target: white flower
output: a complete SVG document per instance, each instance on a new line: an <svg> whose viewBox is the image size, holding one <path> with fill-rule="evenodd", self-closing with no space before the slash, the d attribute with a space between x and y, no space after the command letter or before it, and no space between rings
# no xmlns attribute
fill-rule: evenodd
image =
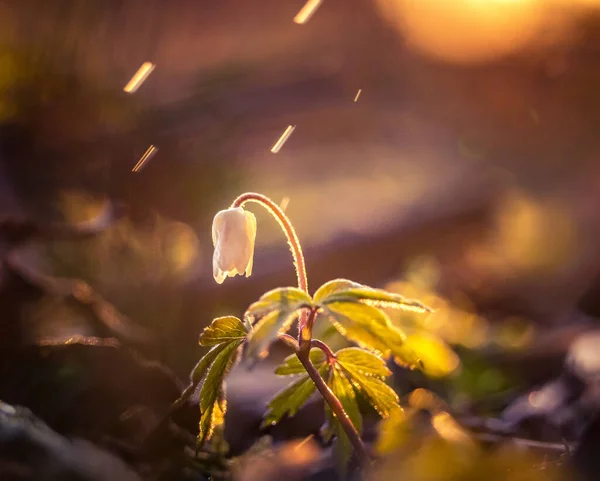
<svg viewBox="0 0 600 481"><path fill-rule="evenodd" d="M216 282L221 284L227 276L232 277L245 272L246 277L250 276L252 271L255 241L257 225L255 215L239 207L225 210L218 212L213 220L212 235L214 248L213 263L213 274Z"/></svg>

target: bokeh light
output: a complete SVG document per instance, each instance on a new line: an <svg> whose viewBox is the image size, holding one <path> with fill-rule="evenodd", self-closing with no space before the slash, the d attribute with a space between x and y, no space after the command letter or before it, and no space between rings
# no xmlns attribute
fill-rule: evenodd
<svg viewBox="0 0 600 481"><path fill-rule="evenodd" d="M406 36L407 41L415 48L432 56L445 60L460 62L474 62L493 59L522 49L534 39L543 21L543 2L539 0L435 0L424 1L403 0L378 0L377 3L383 15Z"/></svg>

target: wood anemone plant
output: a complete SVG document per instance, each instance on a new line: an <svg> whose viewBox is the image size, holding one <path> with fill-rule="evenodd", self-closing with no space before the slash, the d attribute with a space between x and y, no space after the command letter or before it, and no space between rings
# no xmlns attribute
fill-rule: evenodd
<svg viewBox="0 0 600 481"><path fill-rule="evenodd" d="M369 465L370 457L360 437L362 419L356 396L363 396L383 419L400 409L398 396L384 381L391 373L384 362L390 357L405 366L419 367L421 361L406 341L406 335L393 325L382 308L393 308L426 313L431 310L420 303L386 291L372 288L344 279L338 279L327 282L310 295L301 244L290 221L281 208L267 197L256 193L246 193L236 198L229 209L219 212L213 221L213 242L215 247L213 263L215 281L222 283L226 277L244 273L249 276L252 270L256 224L255 216L243 208L248 203L256 203L262 206L277 220L288 240L296 268L298 287L277 288L266 293L246 310L243 320L230 316L216 318L200 335L200 344L211 348L200 360L191 373L191 383L177 403L185 401L201 382L198 446L201 446L223 427L226 404L224 378L241 356L253 361L265 355L271 343L282 340L294 352L274 371L281 376L298 376L291 384L272 398L262 426L274 425L286 415L293 416L317 389L325 401L327 425L323 432L326 440L336 436L335 450L338 461L343 470L353 452L362 468ZM335 353L325 342L313 338L313 323L321 318L329 320L338 332L359 347L343 348ZM297 339L286 333L296 320L299 326Z"/></svg>

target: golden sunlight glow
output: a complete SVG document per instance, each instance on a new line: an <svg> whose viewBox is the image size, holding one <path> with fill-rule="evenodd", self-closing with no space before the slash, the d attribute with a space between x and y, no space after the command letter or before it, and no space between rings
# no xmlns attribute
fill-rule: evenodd
<svg viewBox="0 0 600 481"><path fill-rule="evenodd" d="M454 345L462 345L469 348L480 348L489 342L490 334L487 320L476 314L473 307L466 298L458 297L451 302L437 295L432 287L424 283L425 275L420 279L409 272L407 281L394 282L386 286L386 290L400 294L410 298L418 299L426 305L434 309L434 312L426 316L420 314L402 313L399 317L392 312L389 313L393 321L397 321L400 326L407 322L414 324L415 328L431 333ZM428 272L427 276L434 274Z"/></svg>
<svg viewBox="0 0 600 481"><path fill-rule="evenodd" d="M319 451L313 435L311 435L301 441L291 442L282 448L282 454L291 461L301 466L305 466L315 461L319 454Z"/></svg>
<svg viewBox="0 0 600 481"><path fill-rule="evenodd" d="M294 18L294 22L298 24L305 24L313 15L320 6L322 4L322 0L308 0L307 2Z"/></svg>
<svg viewBox="0 0 600 481"><path fill-rule="evenodd" d="M173 273L183 273L192 267L198 258L199 248L199 241L193 229L189 225L180 222L172 221L164 233L164 237L162 242L166 258L170 263L170 268Z"/></svg>
<svg viewBox="0 0 600 481"><path fill-rule="evenodd" d="M382 15L405 35L408 41L414 48L434 57L456 62L473 62L489 60L522 49L537 35L545 16L544 0L429 0L425 1L403 0L375 0Z"/></svg>
<svg viewBox="0 0 600 481"><path fill-rule="evenodd" d="M574 244L575 238L575 228L568 212L556 202L533 199L519 193L515 193L506 198L501 208L498 223L500 250L504 252L510 262L518 267L527 268L541 268L550 269L561 266L571 261L576 249Z"/></svg>
<svg viewBox="0 0 600 481"><path fill-rule="evenodd" d="M563 0L563 3L572 2L573 5L577 4L578 5L585 7L593 8L598 9L600 8L600 0Z"/></svg>
<svg viewBox="0 0 600 481"><path fill-rule="evenodd" d="M273 153L278 153L295 129L295 126L289 125L286 129L282 134L278 140L271 149L272 154Z"/></svg>
<svg viewBox="0 0 600 481"><path fill-rule="evenodd" d="M473 442L468 434L456 421L448 412L442 412L434 415L431 421L434 428L442 438L448 441L452 442L467 443L469 444Z"/></svg>
<svg viewBox="0 0 600 481"><path fill-rule="evenodd" d="M443 377L452 373L459 367L460 363L458 356L442 341L435 337L424 332L411 334L406 338L406 343L423 363L423 371L428 375L432 377Z"/></svg>
<svg viewBox="0 0 600 481"><path fill-rule="evenodd" d="M95 197L78 191L64 191L60 193L59 208L66 222L76 224L90 221L95 218L99 217L106 210L110 208L108 199L99 197Z"/></svg>
<svg viewBox="0 0 600 481"><path fill-rule="evenodd" d="M138 90L138 89L147 78L154 69L155 65L150 62L144 62L124 88L123 90L128 93L133 93Z"/></svg>
<svg viewBox="0 0 600 481"><path fill-rule="evenodd" d="M433 414L441 413L446 407L446 405L442 399L432 392L426 389L418 388L411 392L408 398L408 405L418 410L426 410Z"/></svg>
<svg viewBox="0 0 600 481"><path fill-rule="evenodd" d="M490 240L471 245L467 252L468 261L474 269L492 273L498 278L509 274L527 275L534 273L556 274L570 268L581 252L578 228L569 210L559 200L535 198L518 191L514 191L506 195L499 204L494 228Z"/></svg>

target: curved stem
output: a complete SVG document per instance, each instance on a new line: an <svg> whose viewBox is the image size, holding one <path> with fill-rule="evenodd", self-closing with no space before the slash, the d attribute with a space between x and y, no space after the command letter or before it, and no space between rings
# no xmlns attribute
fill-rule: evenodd
<svg viewBox="0 0 600 481"><path fill-rule="evenodd" d="M327 344L322 341L318 339L311 339L310 344L311 349L316 348L320 349L326 356L327 360L331 363L335 361L336 357L335 353L331 349Z"/></svg>
<svg viewBox="0 0 600 481"><path fill-rule="evenodd" d="M370 462L369 456L357 430L343 408L342 404L329 387L310 360L310 350L312 346L323 349L330 360L335 359L335 355L327 345L321 341L312 340L312 328L317 312L314 308L309 311L302 309L300 314L298 340L297 346L284 337L282 340L296 349L296 354L315 386L329 406L347 435L352 446L362 467L367 467ZM241 207L248 202L253 202L262 206L276 219L286 236L294 261L298 282L298 287L308 294L308 284L304 258L300 242L290 220L281 208L269 198L261 194L255 193L244 193L233 201L231 208Z"/></svg>
<svg viewBox="0 0 600 481"><path fill-rule="evenodd" d="M245 193L236 198L232 204L232 208L242 207L245 203L250 202L258 203L268 211L277 221L280 225L286 236L291 249L295 265L298 283L298 287L302 290L308 293L308 285L304 258L300 242L298 238L291 222L282 209L270 199L262 194L254 193Z"/></svg>

